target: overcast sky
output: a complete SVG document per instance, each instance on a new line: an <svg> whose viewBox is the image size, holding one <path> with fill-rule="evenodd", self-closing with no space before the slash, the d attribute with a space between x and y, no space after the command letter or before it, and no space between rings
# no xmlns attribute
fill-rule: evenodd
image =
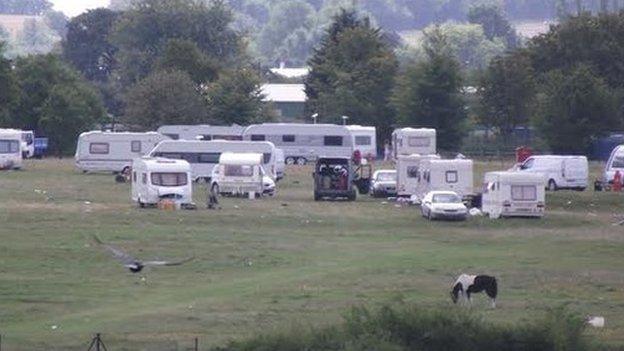
<svg viewBox="0 0 624 351"><path fill-rule="evenodd" d="M109 0L50 0L54 5L54 9L64 12L67 16L72 17L77 15L83 12L88 9L96 8L101 7L105 7L109 5Z"/></svg>

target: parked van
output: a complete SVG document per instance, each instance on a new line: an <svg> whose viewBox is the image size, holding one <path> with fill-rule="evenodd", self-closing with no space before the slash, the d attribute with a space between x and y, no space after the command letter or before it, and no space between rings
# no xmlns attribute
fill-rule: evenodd
<svg viewBox="0 0 624 351"><path fill-rule="evenodd" d="M616 172L619 171L624 178L624 144L618 146L613 149L607 162L603 174L603 180L605 184L612 183Z"/></svg>
<svg viewBox="0 0 624 351"><path fill-rule="evenodd" d="M434 191L451 191L456 193L464 200L471 198L474 194L473 161L468 159L428 159L421 162L417 194L421 200L427 193Z"/></svg>
<svg viewBox="0 0 624 351"><path fill-rule="evenodd" d="M245 128L245 127L234 124L230 126L215 126L203 124L198 125L165 125L158 128L158 132L167 136L173 140L202 140L206 141L215 140L242 140L242 134Z"/></svg>
<svg viewBox="0 0 624 351"><path fill-rule="evenodd" d="M525 160L518 168L519 172L536 173L540 173L544 175L547 183L548 190L554 191L560 189L570 189L585 190L588 185L588 159L584 156L570 156L548 155L541 155L539 156L532 156Z"/></svg>
<svg viewBox="0 0 624 351"><path fill-rule="evenodd" d="M261 153L241 153L225 152L220 155L218 164L211 180L211 188L214 193L225 193L239 195L243 195L250 194L259 196L264 193L264 184L265 172L262 166L263 156Z"/></svg>
<svg viewBox="0 0 624 351"><path fill-rule="evenodd" d="M154 132L143 133L90 131L79 135L75 156L75 161L76 167L84 172L128 172L134 159L144 156L152 150L155 145L169 138L161 134Z"/></svg>
<svg viewBox="0 0 624 351"><path fill-rule="evenodd" d="M22 131L22 154L23 158L32 158L35 154L35 147L34 143L35 139L34 133L31 129L26 131Z"/></svg>
<svg viewBox="0 0 624 351"><path fill-rule="evenodd" d="M328 157L352 157L353 151L353 140L350 131L344 126L329 124L308 124L286 123L264 123L266 124L251 125L243 132L243 140L252 141L268 141L284 151L285 159L286 164L296 164L303 165L310 161L316 160L319 156Z"/></svg>
<svg viewBox="0 0 624 351"><path fill-rule="evenodd" d="M189 163L183 160L175 160L159 158L143 157L134 159L132 166L132 180L131 195L132 201L137 203L141 207L148 205L155 205L160 201L164 199L171 199L183 205L188 205L192 204L192 193L191 170Z"/></svg>
<svg viewBox="0 0 624 351"><path fill-rule="evenodd" d="M423 155L436 154L436 130L427 128L400 128L402 129L397 129L393 132L392 137L393 157L397 160L399 155L407 155L418 154Z"/></svg>
<svg viewBox="0 0 624 351"><path fill-rule="evenodd" d="M161 157L173 159L183 159L190 163L192 170L192 178L197 181L201 179L208 180L212 177L212 170L219 162L221 154L225 152L248 153L258 153L263 154L263 163L265 170L272 179L277 179L276 152L276 148L272 143L268 142L235 141L215 140L211 141L189 140L165 140L157 145L149 154L153 157Z"/></svg>
<svg viewBox="0 0 624 351"><path fill-rule="evenodd" d="M21 169L22 165L22 131L13 129L0 129L0 169Z"/></svg>
<svg viewBox="0 0 624 351"><path fill-rule="evenodd" d="M375 127L354 125L348 125L347 128L351 133L352 137L352 141L354 150L359 150L362 157L373 160L377 158L377 150L376 129Z"/></svg>
<svg viewBox="0 0 624 351"><path fill-rule="evenodd" d="M545 208L545 179L542 174L538 173L516 172L490 172L485 174L482 197L482 211L491 218L510 217L543 217Z"/></svg>
<svg viewBox="0 0 624 351"><path fill-rule="evenodd" d="M419 182L421 164L424 160L431 159L440 159L439 155L426 155L415 154L411 155L399 155L396 162L397 178L397 197L410 197L413 195L417 195Z"/></svg>

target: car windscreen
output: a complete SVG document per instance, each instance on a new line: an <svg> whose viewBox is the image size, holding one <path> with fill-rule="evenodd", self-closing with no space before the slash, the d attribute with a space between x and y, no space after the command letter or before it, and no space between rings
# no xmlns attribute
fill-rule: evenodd
<svg viewBox="0 0 624 351"><path fill-rule="evenodd" d="M153 185L160 186L174 187L175 186L184 186L188 184L188 178L187 173L181 172L156 172L151 174L151 181Z"/></svg>
<svg viewBox="0 0 624 351"><path fill-rule="evenodd" d="M454 194L435 194L432 199L433 203L461 203L462 201L460 197Z"/></svg>
<svg viewBox="0 0 624 351"><path fill-rule="evenodd" d="M0 154L11 154L18 153L19 151L20 145L19 141L15 140L0 140Z"/></svg>
<svg viewBox="0 0 624 351"><path fill-rule="evenodd" d="M396 181L397 179L396 173L394 172L382 172L384 173L379 173L377 177L377 181Z"/></svg>

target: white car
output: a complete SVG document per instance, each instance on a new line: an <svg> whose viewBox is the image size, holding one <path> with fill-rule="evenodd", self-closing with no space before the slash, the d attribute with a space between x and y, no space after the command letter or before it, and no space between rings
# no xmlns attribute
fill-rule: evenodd
<svg viewBox="0 0 624 351"><path fill-rule="evenodd" d="M466 220L469 211L462 201L462 199L457 193L450 191L431 191L425 195L421 203L421 212L423 216L430 220L437 219L447 219Z"/></svg>
<svg viewBox="0 0 624 351"><path fill-rule="evenodd" d="M378 170L374 172L371 182L370 189L370 195L374 197L387 196L396 196L397 176L396 170Z"/></svg>
<svg viewBox="0 0 624 351"><path fill-rule="evenodd" d="M275 196L276 184L274 180L266 174L263 167L261 167L262 171L263 187L263 195ZM217 181L216 181L219 169L218 167L214 167L212 171L210 189L216 185L218 190L218 185Z"/></svg>

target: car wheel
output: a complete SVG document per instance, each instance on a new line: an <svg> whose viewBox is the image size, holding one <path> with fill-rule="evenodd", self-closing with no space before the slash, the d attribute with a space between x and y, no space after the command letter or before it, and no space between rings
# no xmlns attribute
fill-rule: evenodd
<svg viewBox="0 0 624 351"><path fill-rule="evenodd" d="M138 199L137 204L138 202L138 207L140 208L144 208L146 207L145 203L142 202L141 199Z"/></svg>
<svg viewBox="0 0 624 351"><path fill-rule="evenodd" d="M427 218L428 220L432 220L433 218L431 211L430 209L427 213Z"/></svg>
<svg viewBox="0 0 624 351"><path fill-rule="evenodd" d="M551 191L555 191L557 190L557 186L555 181L552 178L550 181L549 179L548 186L548 190Z"/></svg>
<svg viewBox="0 0 624 351"><path fill-rule="evenodd" d="M295 164L295 160L296 161L294 157L288 157L285 159L285 163L288 165L292 165Z"/></svg>
<svg viewBox="0 0 624 351"><path fill-rule="evenodd" d="M304 157L299 157L298 159L297 157L296 163L301 166L305 165L307 163L307 159L303 158Z"/></svg>

